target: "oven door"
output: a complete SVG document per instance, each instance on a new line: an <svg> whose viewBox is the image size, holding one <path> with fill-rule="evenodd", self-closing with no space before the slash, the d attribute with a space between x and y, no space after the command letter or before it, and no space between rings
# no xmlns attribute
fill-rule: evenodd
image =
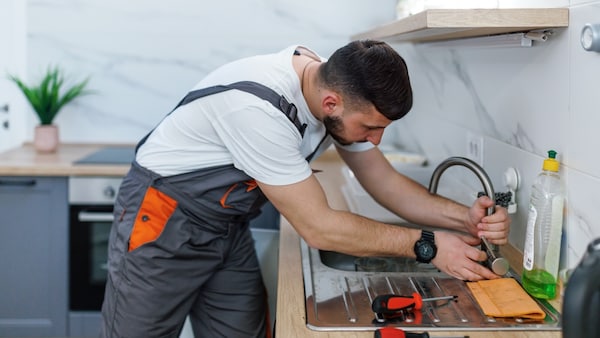
<svg viewBox="0 0 600 338"><path fill-rule="evenodd" d="M70 266L69 273L70 285L69 289L70 311L100 311L104 296L107 273L108 240L113 218L113 205L70 205L70 229L69 248Z"/></svg>

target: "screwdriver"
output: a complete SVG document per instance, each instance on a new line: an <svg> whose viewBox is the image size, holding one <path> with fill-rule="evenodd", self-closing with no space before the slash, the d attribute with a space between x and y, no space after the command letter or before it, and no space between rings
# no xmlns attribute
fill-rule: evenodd
<svg viewBox="0 0 600 338"><path fill-rule="evenodd" d="M387 314L394 313L399 311L412 309L421 310L423 302L446 300L452 300L457 298L457 296L447 296L422 299L419 293L415 292L410 296L401 296L393 294L380 295L375 298L372 303L372 308L373 312Z"/></svg>
<svg viewBox="0 0 600 338"><path fill-rule="evenodd" d="M381 328L376 330L374 334L374 338L430 338L429 332L423 332L419 333L413 332L406 332L401 329L392 327ZM469 338L469 336L440 337L430 337L433 338Z"/></svg>

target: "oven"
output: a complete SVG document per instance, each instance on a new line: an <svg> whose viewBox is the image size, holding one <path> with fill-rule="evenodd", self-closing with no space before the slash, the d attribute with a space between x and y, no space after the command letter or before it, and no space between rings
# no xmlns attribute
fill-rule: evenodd
<svg viewBox="0 0 600 338"><path fill-rule="evenodd" d="M95 312L99 313L103 301L107 274L107 263L108 241L113 219L113 206L122 178L112 177L69 177L69 305L70 313Z"/></svg>

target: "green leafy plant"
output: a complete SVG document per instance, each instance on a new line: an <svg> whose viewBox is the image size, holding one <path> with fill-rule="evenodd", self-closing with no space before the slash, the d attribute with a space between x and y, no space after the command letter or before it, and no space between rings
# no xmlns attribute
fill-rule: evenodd
<svg viewBox="0 0 600 338"><path fill-rule="evenodd" d="M40 119L40 125L51 125L54 119L64 106L79 96L92 93L86 89L88 84L89 78L75 84L67 89L63 88L65 84L65 78L61 69L57 67L49 67L38 86L28 86L20 79L12 74L8 77L18 86L25 96Z"/></svg>

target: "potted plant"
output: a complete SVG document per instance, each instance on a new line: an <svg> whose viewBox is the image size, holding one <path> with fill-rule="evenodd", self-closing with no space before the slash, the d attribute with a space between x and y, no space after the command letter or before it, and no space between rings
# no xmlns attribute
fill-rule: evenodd
<svg viewBox="0 0 600 338"><path fill-rule="evenodd" d="M8 77L19 87L37 115L39 119L40 123L35 129L34 136L34 146L38 152L55 152L58 146L58 127L53 123L54 119L65 105L69 103L79 96L90 93L86 88L89 78L75 84L65 89L65 79L62 70L57 66L55 67L49 67L45 74L37 86L28 86L20 79L12 74Z"/></svg>

